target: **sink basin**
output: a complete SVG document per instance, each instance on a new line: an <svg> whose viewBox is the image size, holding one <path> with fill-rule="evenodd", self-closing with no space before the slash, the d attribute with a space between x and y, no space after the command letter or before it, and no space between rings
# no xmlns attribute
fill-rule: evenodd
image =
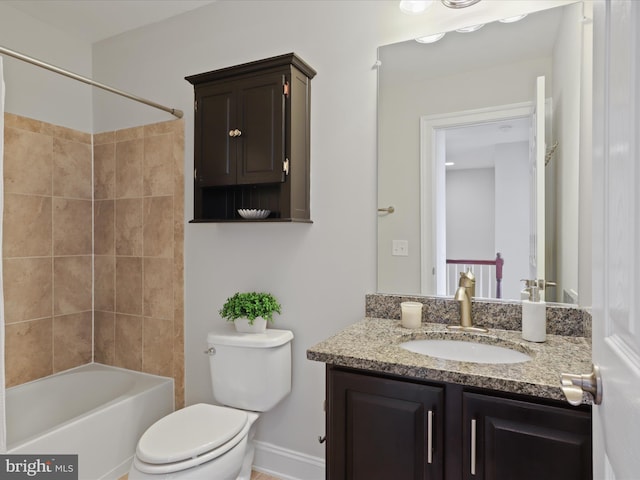
<svg viewBox="0 0 640 480"><path fill-rule="evenodd" d="M531 360L531 357L525 353L506 347L470 341L453 340L445 339L421 339L400 343L399 346L404 349L412 352L442 359L478 363L507 364L525 362Z"/></svg>

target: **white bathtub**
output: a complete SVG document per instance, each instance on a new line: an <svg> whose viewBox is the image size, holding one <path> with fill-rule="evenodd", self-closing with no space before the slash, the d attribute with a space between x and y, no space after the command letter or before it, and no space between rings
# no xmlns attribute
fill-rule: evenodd
<svg viewBox="0 0 640 480"><path fill-rule="evenodd" d="M116 479L128 471L138 439L151 424L174 410L173 379L97 364L89 364L8 389L6 393L7 439L8 453L29 454L78 454L79 480Z"/></svg>

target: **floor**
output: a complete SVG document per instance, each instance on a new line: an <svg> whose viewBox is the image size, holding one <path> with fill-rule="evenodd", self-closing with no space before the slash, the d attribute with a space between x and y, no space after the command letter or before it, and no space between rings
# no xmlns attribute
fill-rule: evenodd
<svg viewBox="0 0 640 480"><path fill-rule="evenodd" d="M275 477L268 475L267 474L253 471L251 476L251 480L280 480L276 477Z"/></svg>

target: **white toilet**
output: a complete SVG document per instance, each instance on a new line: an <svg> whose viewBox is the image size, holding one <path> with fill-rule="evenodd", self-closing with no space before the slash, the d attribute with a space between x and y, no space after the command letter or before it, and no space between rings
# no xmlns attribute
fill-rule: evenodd
<svg viewBox="0 0 640 480"><path fill-rule="evenodd" d="M214 398L224 406L205 404L196 404L174 412L156 422L143 434L138 443L134 460L129 473L129 480L191 479L198 480L249 480L254 456L253 437L259 413L270 410L291 391L291 343L293 332L285 330L267 329L265 333L254 334L238 333L230 330L224 333L212 332L207 337Z"/></svg>

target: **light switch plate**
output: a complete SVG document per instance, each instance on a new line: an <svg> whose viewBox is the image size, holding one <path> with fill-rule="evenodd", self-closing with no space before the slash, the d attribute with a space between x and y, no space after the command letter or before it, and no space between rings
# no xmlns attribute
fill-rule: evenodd
<svg viewBox="0 0 640 480"><path fill-rule="evenodd" d="M408 256L408 241L406 240L393 240L392 243L392 256Z"/></svg>

